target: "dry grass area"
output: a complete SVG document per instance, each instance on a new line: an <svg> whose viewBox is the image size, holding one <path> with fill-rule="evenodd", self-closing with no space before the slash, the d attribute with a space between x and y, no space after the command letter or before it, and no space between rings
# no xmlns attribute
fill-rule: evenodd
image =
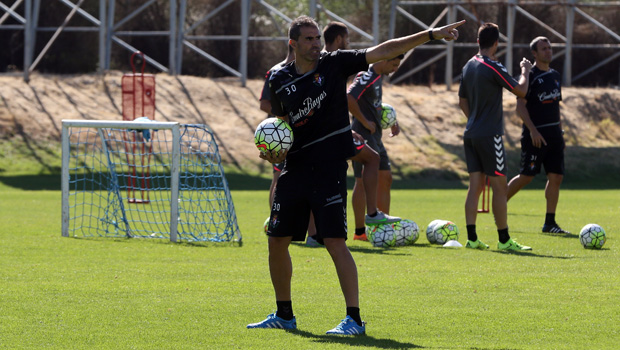
<svg viewBox="0 0 620 350"><path fill-rule="evenodd" d="M41 142L60 139L61 119L121 120L121 72L112 72L104 76L90 75L69 76L35 75L27 85L20 76L0 76L0 138L5 140L18 139ZM258 109L258 99L262 85L262 80L249 80L244 88L237 79L211 79L188 76L173 77L165 74L156 75L156 120L207 124L216 134L222 156L225 162L246 172L269 172L267 165L258 158L252 137L255 127L266 115ZM385 142L393 162L395 173L403 175L426 175L462 178L465 174L461 143L465 120L457 104L456 84L450 92L443 86L393 86L386 84L384 88L384 101L395 107L403 133L393 139L385 132ZM570 150L575 150L575 156L589 156L585 149L594 147L609 151L607 162L619 163L615 156L620 146L620 90L609 88L563 88L563 123L569 148L566 157L571 158ZM512 165L517 163L521 122L514 112L515 100L511 94L504 93L504 104L507 136L506 140Z"/></svg>

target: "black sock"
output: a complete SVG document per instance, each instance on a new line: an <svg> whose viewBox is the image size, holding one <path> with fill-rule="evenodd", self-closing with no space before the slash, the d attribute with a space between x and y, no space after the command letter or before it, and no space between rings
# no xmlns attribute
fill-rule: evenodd
<svg viewBox="0 0 620 350"><path fill-rule="evenodd" d="M365 232L365 228L363 227L361 228L355 228L355 235L363 235Z"/></svg>
<svg viewBox="0 0 620 350"><path fill-rule="evenodd" d="M506 243L509 239L510 241L510 237L508 233L508 228L504 228L506 229L498 229L499 241L502 243Z"/></svg>
<svg viewBox="0 0 620 350"><path fill-rule="evenodd" d="M292 301L276 301L277 307L276 316L281 318L285 320L289 320L293 319L292 305Z"/></svg>
<svg viewBox="0 0 620 350"><path fill-rule="evenodd" d="M473 242L474 242L478 239L477 236L476 229L476 225L474 224L472 225L468 225L466 226L468 239L469 240Z"/></svg>
<svg viewBox="0 0 620 350"><path fill-rule="evenodd" d="M555 219L555 213L546 213L545 221L545 225L554 225L556 224Z"/></svg>
<svg viewBox="0 0 620 350"><path fill-rule="evenodd" d="M362 322L360 314L360 310L359 307L348 307L346 308L347 312L347 315L351 317L358 325L358 326L362 326Z"/></svg>
<svg viewBox="0 0 620 350"><path fill-rule="evenodd" d="M372 214L368 214L369 217L375 217L377 215L378 211L376 209L375 212Z"/></svg>

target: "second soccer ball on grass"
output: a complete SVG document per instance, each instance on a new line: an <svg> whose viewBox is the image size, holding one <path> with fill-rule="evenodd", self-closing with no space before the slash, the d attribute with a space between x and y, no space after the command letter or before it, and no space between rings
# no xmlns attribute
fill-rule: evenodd
<svg viewBox="0 0 620 350"><path fill-rule="evenodd" d="M419 230L418 226L414 221L406 219L400 221L391 225L395 231L396 236L395 245L398 246L412 245L416 242L419 237Z"/></svg>
<svg viewBox="0 0 620 350"><path fill-rule="evenodd" d="M381 225L369 226L367 229L367 236L368 240L373 246L378 247L393 247L396 243L396 232L392 224L379 224Z"/></svg>
<svg viewBox="0 0 620 350"><path fill-rule="evenodd" d="M450 221L446 221L446 222L435 227L435 238L437 244L443 244L451 240L458 241L459 236L459 232L458 228L456 224Z"/></svg>
<svg viewBox="0 0 620 350"><path fill-rule="evenodd" d="M435 236L435 228L440 224L446 222L445 220L441 220L437 219L432 221L428 224L426 231L427 241L428 239L429 243L433 244L437 243L437 240Z"/></svg>
<svg viewBox="0 0 620 350"><path fill-rule="evenodd" d="M588 224L583 227L580 232L579 237L580 241L584 248L591 249L601 249L606 241L606 234L603 228L597 224Z"/></svg>

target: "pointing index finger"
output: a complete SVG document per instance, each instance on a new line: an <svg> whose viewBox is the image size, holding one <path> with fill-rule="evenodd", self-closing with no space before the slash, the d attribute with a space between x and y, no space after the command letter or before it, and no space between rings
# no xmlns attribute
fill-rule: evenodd
<svg viewBox="0 0 620 350"><path fill-rule="evenodd" d="M466 24L466 20L461 20L461 21L453 23L453 24L448 25L449 30L450 29L453 29L458 27L464 24L465 22Z"/></svg>

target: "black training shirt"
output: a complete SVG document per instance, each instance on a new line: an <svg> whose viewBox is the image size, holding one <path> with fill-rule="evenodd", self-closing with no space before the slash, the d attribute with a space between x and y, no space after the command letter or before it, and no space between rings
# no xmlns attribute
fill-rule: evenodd
<svg viewBox="0 0 620 350"><path fill-rule="evenodd" d="M551 130L546 128L551 127L559 128L560 122L560 110L559 103L562 99L561 92L561 77L559 73L551 68L547 71L541 71L538 67L534 66L530 72L528 91L526 97L526 105L530 118L540 132ZM526 135L529 134L529 130L524 125L522 134Z"/></svg>
<svg viewBox="0 0 620 350"><path fill-rule="evenodd" d="M335 160L344 160L353 156L353 148L346 93L346 83L349 76L361 71L369 69L366 60L366 50L339 50L328 53L321 53L316 68L302 75L296 73L294 61L273 72L269 79L271 94L272 113L277 116L288 116L294 135L294 142L292 147L289 151L286 159L289 164L300 161L314 163Z"/></svg>

